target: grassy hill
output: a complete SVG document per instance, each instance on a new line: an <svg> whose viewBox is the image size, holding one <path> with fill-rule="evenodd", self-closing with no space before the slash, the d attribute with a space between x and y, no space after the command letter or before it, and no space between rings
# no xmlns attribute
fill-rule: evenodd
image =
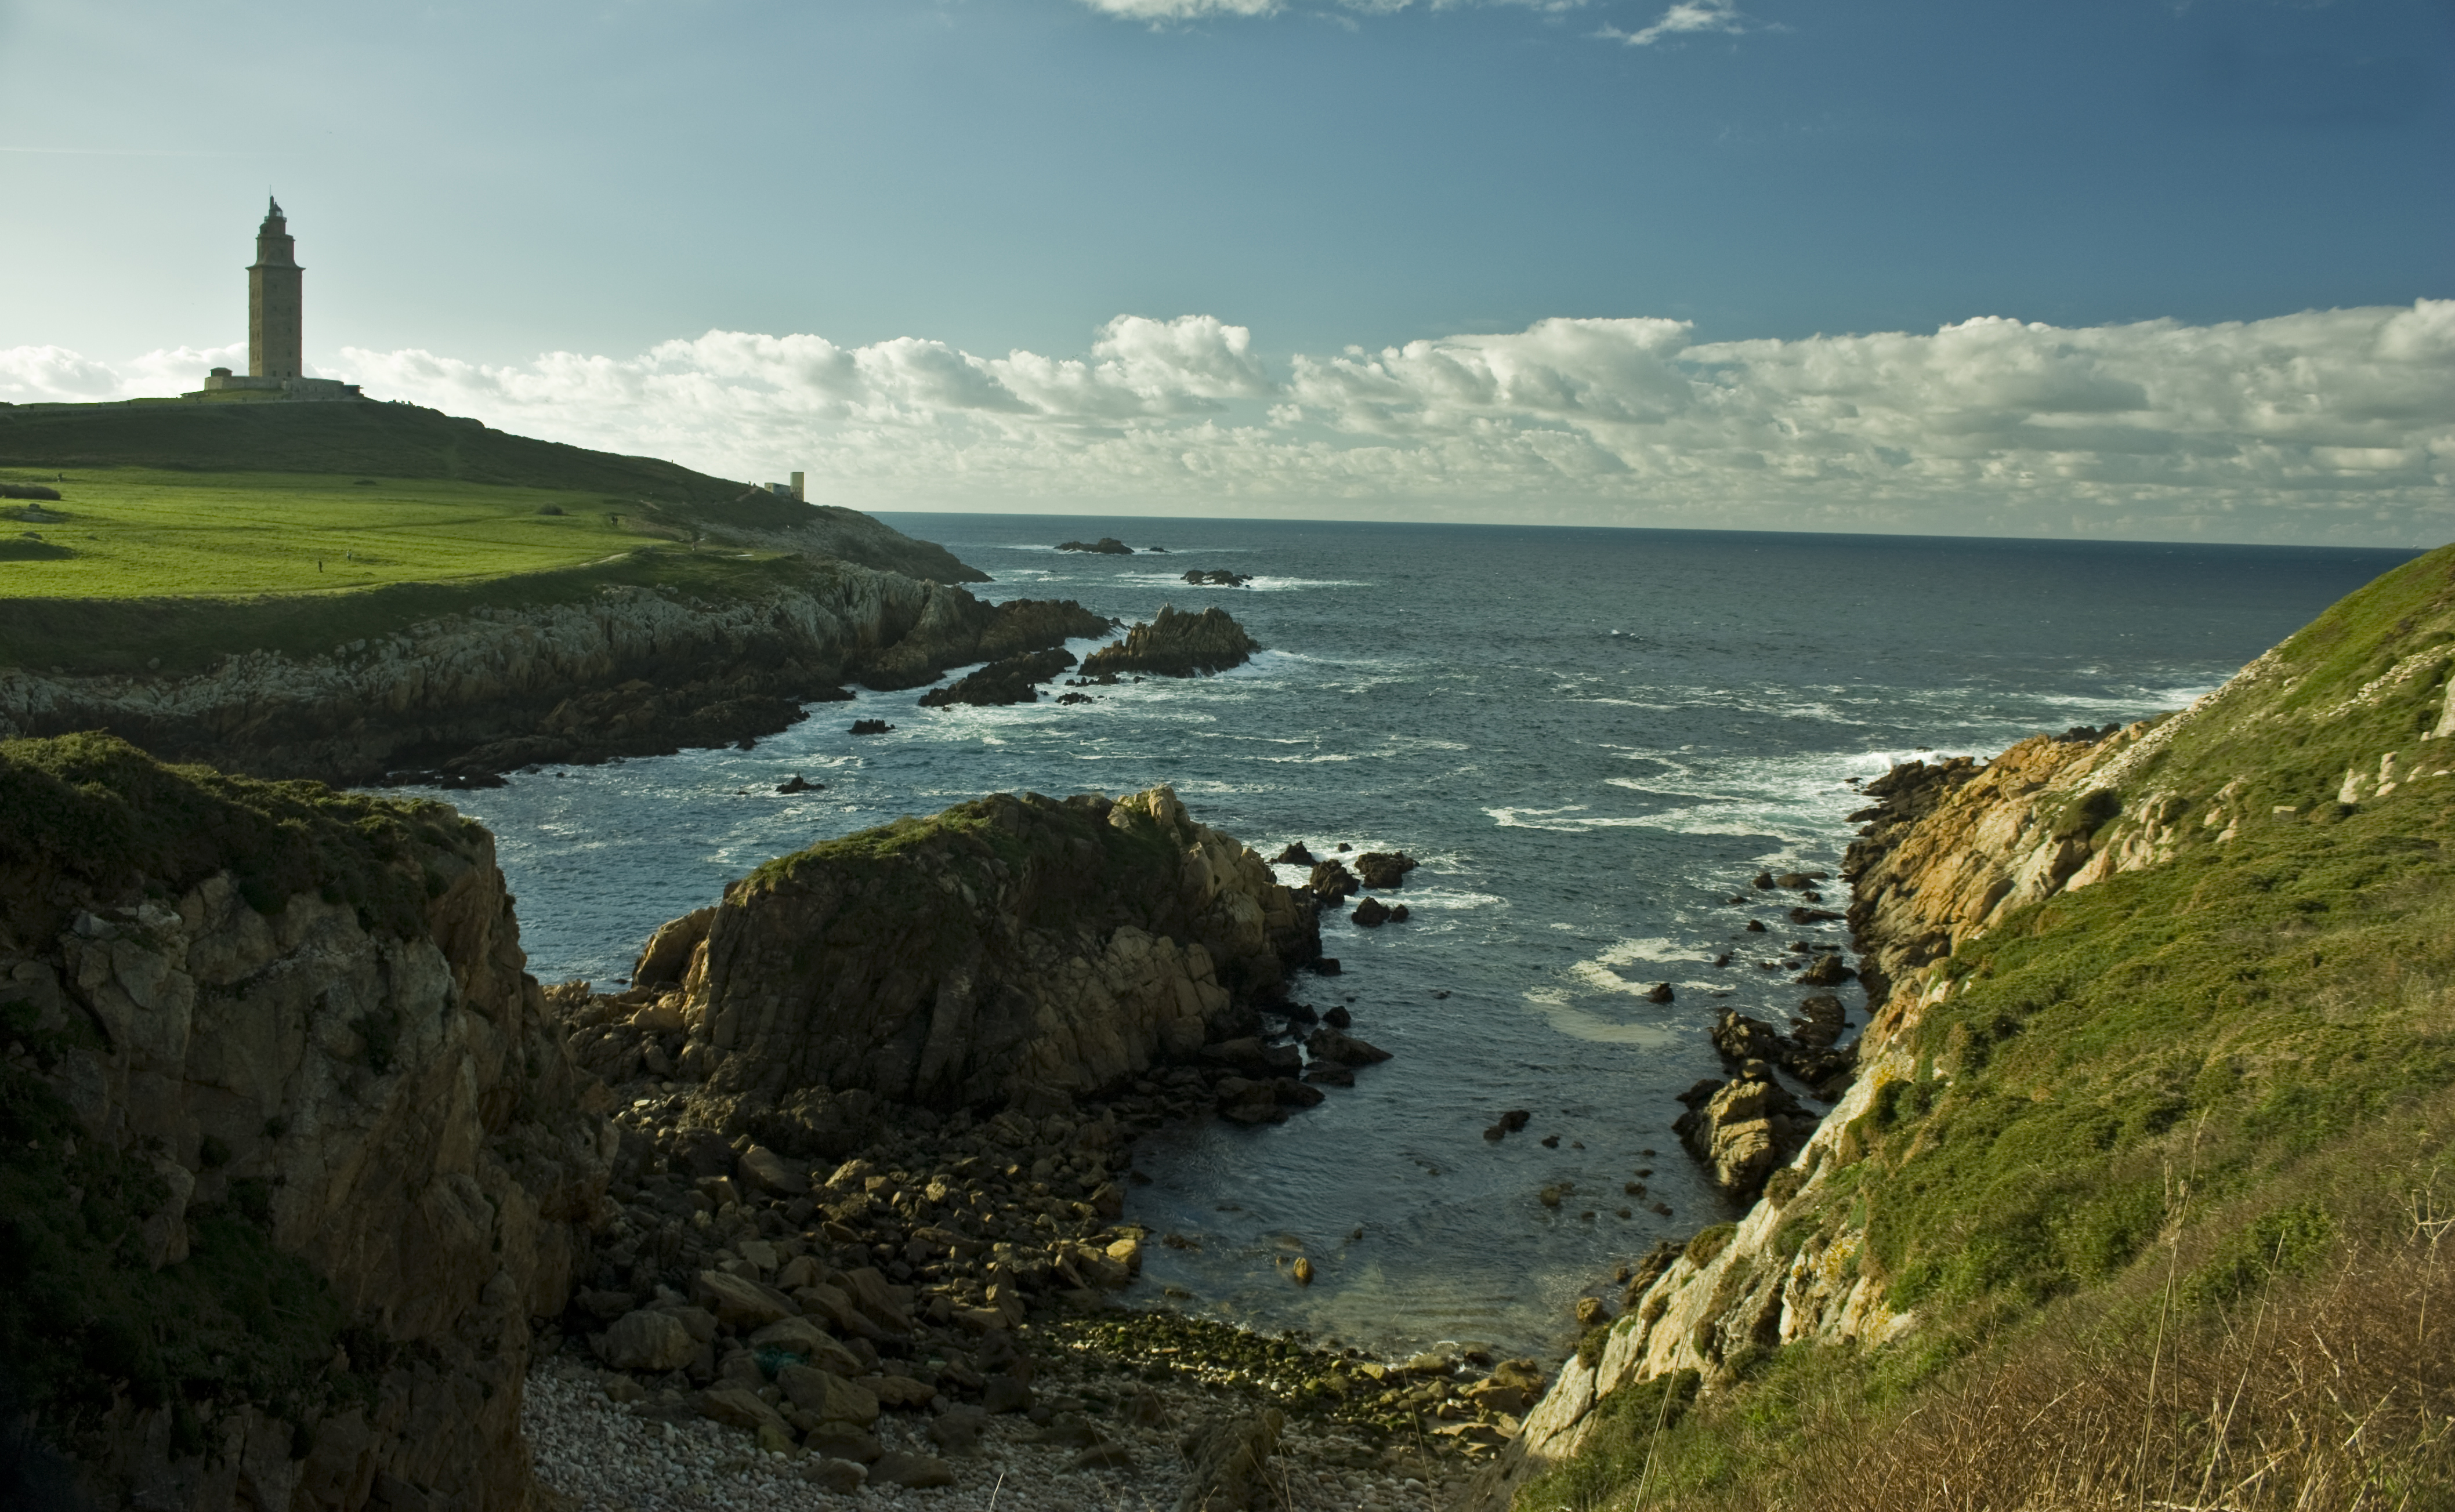
<svg viewBox="0 0 2455 1512"><path fill-rule="evenodd" d="M748 514L739 523L769 529L791 522L794 501L756 499L734 505L748 485L709 476L663 460L613 454L497 432L474 420L397 402L216 404L165 399L112 404L0 406L0 468L45 470L132 469L196 473L277 474L408 478L606 494L633 500Z"/></svg>
<svg viewBox="0 0 2455 1512"><path fill-rule="evenodd" d="M1517 1494L1518 1509L1841 1507L2444 1508L2455 1501L2455 746L2438 741L2455 665L2455 547L2416 559L2338 604L2204 706L2151 731L2087 796L2096 852L2131 845L2157 861L2016 910L1931 969L1948 994L1911 1018L1911 1074L1885 1083L1805 1175L1769 1186L1779 1227L1754 1275L1726 1270L1717 1287L1759 1292L1766 1266L1872 1277L1908 1327L1877 1346L1798 1341L1723 1357L1710 1381L1688 1372L1613 1393L1582 1456Z"/></svg>
<svg viewBox="0 0 2455 1512"><path fill-rule="evenodd" d="M665 462L535 440L403 403L134 403L0 406L0 483L42 485L56 500L0 499L0 665L128 673L194 667L228 650L317 651L458 606L515 604L590 591L602 581L662 583L721 597L731 577L767 581L760 558L811 553L948 583L984 578L939 547L911 539L852 510L809 505Z"/></svg>
<svg viewBox="0 0 2455 1512"><path fill-rule="evenodd" d="M0 578L11 597L128 597L347 591L398 582L459 580L563 568L637 549L643 539L600 494L452 481L360 478L265 473L187 474L116 468L51 482L61 500L0 506ZM0 471L0 481L30 481L33 474Z"/></svg>

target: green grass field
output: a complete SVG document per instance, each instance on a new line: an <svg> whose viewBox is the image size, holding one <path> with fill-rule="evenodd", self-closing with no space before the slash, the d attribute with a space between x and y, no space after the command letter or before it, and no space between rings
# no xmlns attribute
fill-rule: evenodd
<svg viewBox="0 0 2455 1512"><path fill-rule="evenodd" d="M0 524L0 596L90 599L345 592L404 582L450 582L570 568L639 548L637 510L597 494L462 482L272 474L187 474L124 469L70 473L0 470L0 481L47 483L63 494L57 503L10 501Z"/></svg>

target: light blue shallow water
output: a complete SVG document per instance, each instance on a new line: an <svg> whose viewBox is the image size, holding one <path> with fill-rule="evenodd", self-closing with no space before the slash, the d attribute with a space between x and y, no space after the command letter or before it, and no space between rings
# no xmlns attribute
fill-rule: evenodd
<svg viewBox="0 0 2455 1512"><path fill-rule="evenodd" d="M1361 1035L1397 1054L1319 1108L1258 1131L1212 1123L1146 1141L1127 1218L1200 1240L1198 1251L1151 1246L1141 1291L1182 1288L1185 1307L1395 1350L1471 1341L1522 1353L1559 1341L1570 1300L1621 1259L1725 1217L1668 1132L1678 1090L1718 1070L1704 1031L1723 1004L1779 1018L1800 995L1734 938L1747 913L1723 902L1757 868L1834 869L1857 800L1844 784L1919 750L1987 753L2033 731L2135 717L2183 703L2408 553L1581 530L915 514L882 516L996 575L983 596L1072 597L1107 615L1224 604L1269 649L1221 677L1104 688L1092 706L921 711L914 691L832 705L749 753L725 750L515 776L505 789L447 796L496 830L537 975L612 981L648 933L764 859L822 838L997 790L1121 793L1169 782L1200 818L1271 855L1288 840L1409 851L1425 861L1403 893L1414 918L1375 932L1329 921L1325 945L1348 969L1306 995L1318 1008L1348 1000ZM1169 555L1056 554L1051 542L1107 534ZM1528 1133L1491 1145L1479 1131L1507 1107L1534 1112ZM1190 567L1253 574L1248 589L1194 588L1178 579ZM1765 911L1774 941L1838 938L1837 925L1800 929ZM1671 1219L1620 1193L1639 1167ZM900 727L886 737L849 737L853 718L880 716ZM1279 1267L1301 1249L1318 1279L1300 1290ZM773 786L799 772L825 791L781 797ZM1563 1180L1577 1194L1548 1210L1534 1193ZM1636 994L1666 978L1678 998L1658 1007Z"/></svg>

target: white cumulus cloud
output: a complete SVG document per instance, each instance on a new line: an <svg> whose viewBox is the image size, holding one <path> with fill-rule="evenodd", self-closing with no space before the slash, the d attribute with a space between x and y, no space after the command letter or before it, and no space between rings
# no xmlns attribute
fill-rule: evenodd
<svg viewBox="0 0 2455 1512"><path fill-rule="evenodd" d="M2074 329L1986 316L1926 332L1698 343L1687 322L1653 317L1544 319L1523 330L1266 359L1248 329L1205 315L1113 318L1076 354L981 354L918 336L846 348L819 335L713 332L626 356L558 353L498 367L420 351L343 351L335 369L370 393L477 416L501 429L619 452L664 455L724 475L762 480L802 468L826 500L867 508L953 507L1305 514L1759 528L2426 544L2455 537L2455 299L2207 325L2164 320ZM47 346L0 351L0 399L85 401L180 391L230 353L179 350L112 365Z"/></svg>

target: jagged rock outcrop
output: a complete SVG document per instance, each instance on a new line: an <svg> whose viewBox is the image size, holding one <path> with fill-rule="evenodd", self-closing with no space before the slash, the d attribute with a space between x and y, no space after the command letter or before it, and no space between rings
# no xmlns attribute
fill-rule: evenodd
<svg viewBox="0 0 2455 1512"><path fill-rule="evenodd" d="M861 1094L943 1110L1003 1102L1041 1088L1065 1096L1096 1091L1252 1028L1254 1005L1279 999L1288 971L1318 958L1318 933L1310 902L1279 884L1250 849L1194 821L1167 787L1118 799L1001 795L810 848L733 883L696 941L678 1007L685 1027L676 1058L716 1124L761 1128L760 1119L787 1115L825 1125L842 1095Z"/></svg>
<svg viewBox="0 0 2455 1512"><path fill-rule="evenodd" d="M598 1086L576 1072L524 960L490 836L442 805L394 803L166 768L107 736L0 746L0 1034L9 1041L0 1119L19 1156L0 1191L1 1365L49 1438L79 1464L95 1503L206 1509L529 1505L532 1482L517 1422L534 1318L559 1313L603 1199L613 1143Z"/></svg>
<svg viewBox="0 0 2455 1512"><path fill-rule="evenodd" d="M1061 648L995 660L951 684L931 691L918 699L921 707L996 706L1038 701L1037 686L1077 663L1074 655Z"/></svg>
<svg viewBox="0 0 2455 1512"><path fill-rule="evenodd" d="M1028 652L1107 632L1108 622L1069 600L984 604L963 590L835 562L779 563L770 587L723 601L700 600L671 590L608 584L588 602L470 610L304 657L255 651L190 675L90 676L0 668L0 737L106 729L170 759L193 759L254 775L370 784L392 774L457 781L540 762L587 762L752 738L787 728L807 702L842 697L845 679L886 691L927 684L945 667Z"/></svg>
<svg viewBox="0 0 2455 1512"><path fill-rule="evenodd" d="M1094 651L1083 662L1084 676L1092 678L1138 673L1185 677L1220 672L1242 664L1261 648L1226 611L1212 607L1198 614L1186 614L1165 605L1151 622L1134 624L1124 639Z"/></svg>

